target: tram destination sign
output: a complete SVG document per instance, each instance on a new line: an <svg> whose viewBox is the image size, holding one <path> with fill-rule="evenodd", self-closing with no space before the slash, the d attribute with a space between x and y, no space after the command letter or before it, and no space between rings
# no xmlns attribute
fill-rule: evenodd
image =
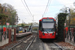
<svg viewBox="0 0 75 50"><path fill-rule="evenodd" d="M54 19L44 19L41 21L46 22L54 22Z"/></svg>

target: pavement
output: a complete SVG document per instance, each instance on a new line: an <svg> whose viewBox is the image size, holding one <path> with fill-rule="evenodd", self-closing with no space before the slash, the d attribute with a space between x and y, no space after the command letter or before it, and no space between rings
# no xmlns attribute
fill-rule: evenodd
<svg viewBox="0 0 75 50"><path fill-rule="evenodd" d="M61 46L63 48L74 50L75 50L75 46L71 45L70 43L64 42L58 42L57 44Z"/></svg>

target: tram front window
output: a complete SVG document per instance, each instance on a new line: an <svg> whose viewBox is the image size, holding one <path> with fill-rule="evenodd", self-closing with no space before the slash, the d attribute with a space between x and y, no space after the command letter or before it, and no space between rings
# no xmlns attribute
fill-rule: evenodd
<svg viewBox="0 0 75 50"><path fill-rule="evenodd" d="M54 28L45 28L44 27L43 32L48 32L46 33L53 32L54 32Z"/></svg>
<svg viewBox="0 0 75 50"><path fill-rule="evenodd" d="M19 31L22 31L24 29L21 27L19 27Z"/></svg>

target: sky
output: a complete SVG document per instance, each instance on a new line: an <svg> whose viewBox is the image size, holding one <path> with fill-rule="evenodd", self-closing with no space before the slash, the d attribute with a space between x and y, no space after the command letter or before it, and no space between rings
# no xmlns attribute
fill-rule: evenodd
<svg viewBox="0 0 75 50"><path fill-rule="evenodd" d="M17 23L23 23L21 22L28 23L35 22L39 22L39 20L43 17L51 17L55 18L58 14L59 12L60 14L60 9L64 8L65 7L70 7L75 8L74 4L73 4L75 1L75 0L64 0L66 1L62 0L49 0L49 3L48 0L25 0L26 2L26 4L25 4L24 0L0 0L0 2L1 4L6 3L7 3L13 6L14 8L15 9L16 9L19 19L19 22ZM48 2L48 6L47 4ZM26 7L28 6L28 8ZM47 5L47 9L46 7ZM46 8L46 12L45 10ZM34 22L33 20L34 18ZM44 12L45 12L45 13L44 14ZM27 6L26 5L27 4Z"/></svg>

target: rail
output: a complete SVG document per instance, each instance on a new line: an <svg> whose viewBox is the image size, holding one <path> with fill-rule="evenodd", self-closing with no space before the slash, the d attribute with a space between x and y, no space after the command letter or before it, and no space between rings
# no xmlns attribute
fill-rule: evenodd
<svg viewBox="0 0 75 50"><path fill-rule="evenodd" d="M65 50L63 48L54 42L54 44L61 50Z"/></svg>
<svg viewBox="0 0 75 50"><path fill-rule="evenodd" d="M33 38L33 39L29 45L27 46L26 50L30 49L29 48L32 44L35 38Z"/></svg>
<svg viewBox="0 0 75 50"><path fill-rule="evenodd" d="M7 49L10 50L15 50L13 48L17 46L22 43L24 38L20 40L19 43L18 43L15 45ZM25 36L25 38L26 38L26 37Z"/></svg>

